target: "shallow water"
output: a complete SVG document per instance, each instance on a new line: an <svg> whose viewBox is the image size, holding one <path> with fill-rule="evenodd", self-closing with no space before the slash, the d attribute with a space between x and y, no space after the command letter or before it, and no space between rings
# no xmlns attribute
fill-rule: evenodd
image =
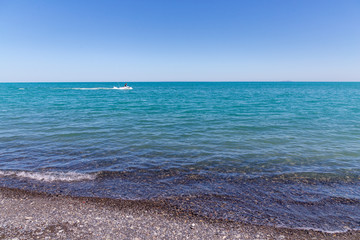
<svg viewBox="0 0 360 240"><path fill-rule="evenodd" d="M112 89L117 83L1 83L0 91L0 185L5 186L76 195L134 199L158 199L210 217L261 224L299 228L309 228L327 231L343 231L360 228L360 83L132 83L133 90Z"/></svg>

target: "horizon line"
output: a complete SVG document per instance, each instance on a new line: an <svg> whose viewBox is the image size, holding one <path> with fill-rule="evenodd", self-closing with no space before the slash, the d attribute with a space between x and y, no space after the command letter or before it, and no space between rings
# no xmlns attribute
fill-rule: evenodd
<svg viewBox="0 0 360 240"><path fill-rule="evenodd" d="M290 80L282 80L280 81L270 80L248 81L236 80L233 81L231 80L227 81L0 81L0 83L123 83L121 82L130 83L151 83L155 82L162 83L188 83L186 82L193 83L235 83L237 82L242 83L240 82L247 83L359 83L360 81L360 80L348 81L350 80L340 81L305 81L298 80L294 81Z"/></svg>

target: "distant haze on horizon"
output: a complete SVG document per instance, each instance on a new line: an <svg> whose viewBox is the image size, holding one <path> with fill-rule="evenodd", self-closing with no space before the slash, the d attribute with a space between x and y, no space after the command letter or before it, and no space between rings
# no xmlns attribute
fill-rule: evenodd
<svg viewBox="0 0 360 240"><path fill-rule="evenodd" d="M143 0L115 1L69 1L50 1L0 0L0 82L94 82L196 81L360 81L360 0L304 0L300 1L290 0L223 1L217 0L147 1Z"/></svg>

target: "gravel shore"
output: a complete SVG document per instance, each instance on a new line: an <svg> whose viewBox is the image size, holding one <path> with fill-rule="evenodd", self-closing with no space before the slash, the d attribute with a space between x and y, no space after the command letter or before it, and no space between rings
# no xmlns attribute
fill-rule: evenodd
<svg viewBox="0 0 360 240"><path fill-rule="evenodd" d="M220 221L214 221L177 210L160 203L148 201L133 201L92 198L86 198L63 196L29 192L15 189L0 188L0 239L360 239L360 231L351 231L344 233L324 233L315 231L284 229Z"/></svg>

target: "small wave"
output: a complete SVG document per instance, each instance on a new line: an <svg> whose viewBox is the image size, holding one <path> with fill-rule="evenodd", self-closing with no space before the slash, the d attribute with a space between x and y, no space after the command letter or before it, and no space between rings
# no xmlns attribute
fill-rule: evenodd
<svg viewBox="0 0 360 240"><path fill-rule="evenodd" d="M275 227L280 228L284 228L295 229L300 230L315 231L332 234L343 233L345 233L351 231L357 231L360 229L356 228L344 227L343 229L335 230L329 230L321 228L311 227L289 227L288 225L284 224L276 224Z"/></svg>
<svg viewBox="0 0 360 240"><path fill-rule="evenodd" d="M51 182L58 181L67 182L80 181L89 180L93 180L96 178L96 174L88 174L73 172L38 172L18 171L0 171L0 177L15 177L26 178L40 181Z"/></svg>

